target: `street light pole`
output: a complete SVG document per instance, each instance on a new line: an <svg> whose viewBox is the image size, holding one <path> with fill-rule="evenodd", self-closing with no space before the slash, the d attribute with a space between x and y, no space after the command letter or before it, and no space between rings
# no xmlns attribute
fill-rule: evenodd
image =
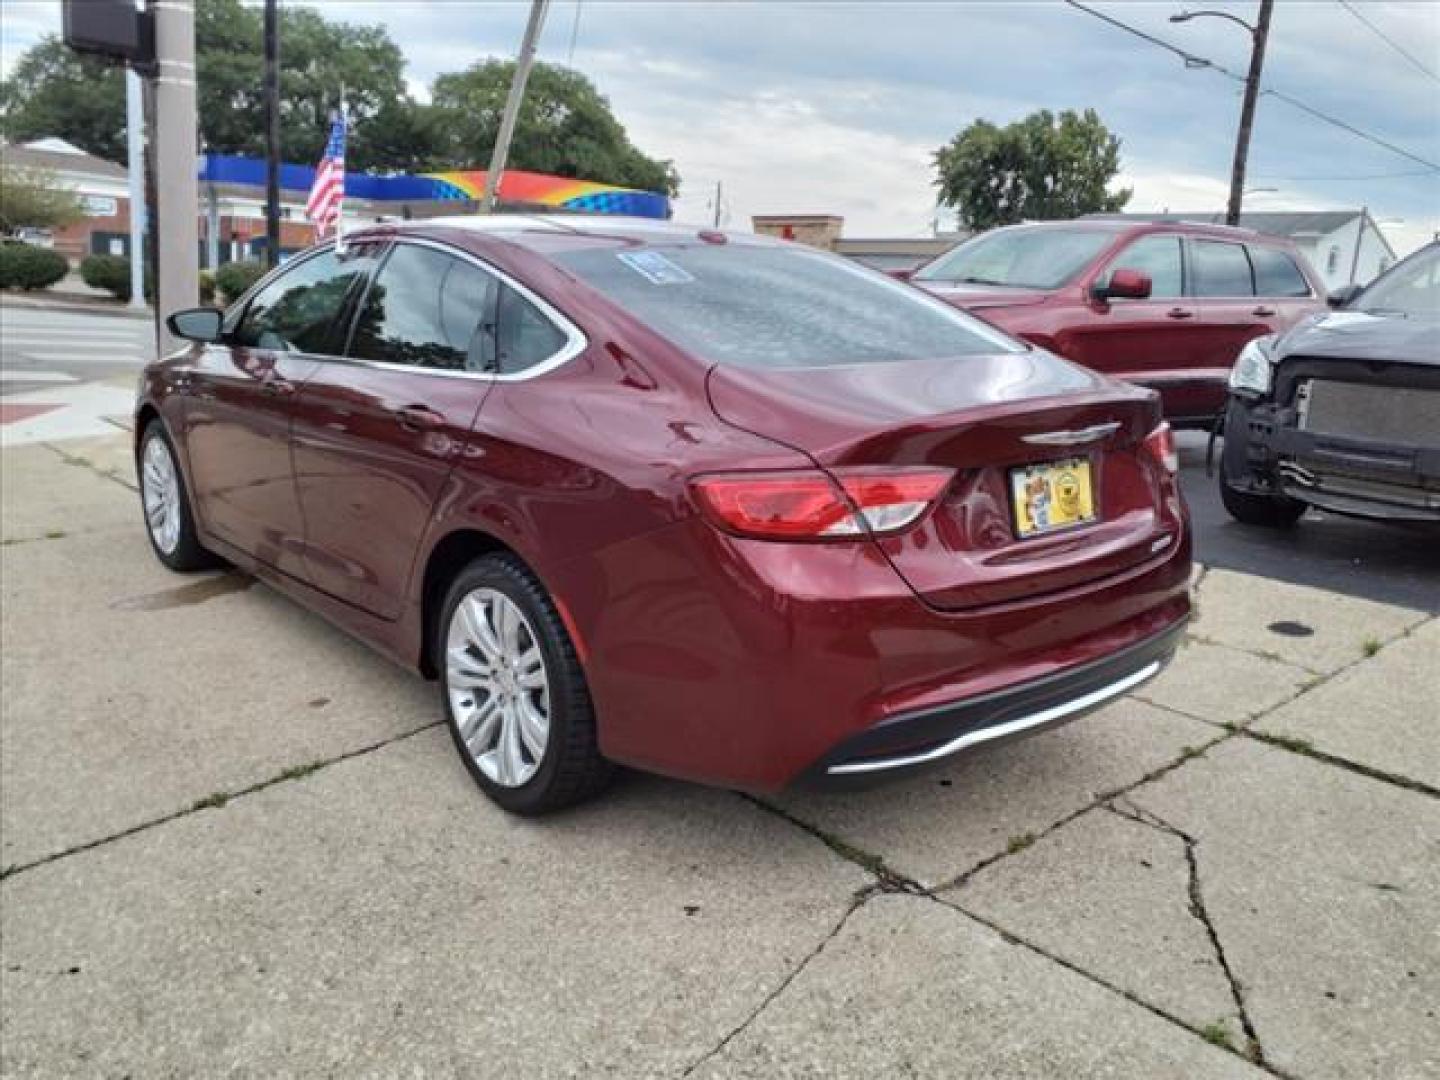
<svg viewBox="0 0 1440 1080"><path fill-rule="evenodd" d="M1258 19L1254 26L1226 12L1212 11L1183 12L1170 17L1170 22L1183 22L1198 17L1213 17L1226 19L1243 27L1250 33L1252 41L1251 58L1246 80L1232 166L1230 193L1227 207L1226 225L1239 225L1244 189L1244 180L1255 110L1274 0L1260 0Z"/></svg>
<svg viewBox="0 0 1440 1080"><path fill-rule="evenodd" d="M481 213L493 212L501 176L505 167L517 117L524 95L526 83L534 61L536 48L548 5L548 0L533 0L515 71L491 158L481 205Z"/></svg>

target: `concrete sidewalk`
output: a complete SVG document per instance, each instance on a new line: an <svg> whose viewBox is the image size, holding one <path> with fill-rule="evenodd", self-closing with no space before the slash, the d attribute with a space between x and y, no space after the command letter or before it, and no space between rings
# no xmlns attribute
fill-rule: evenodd
<svg viewBox="0 0 1440 1080"><path fill-rule="evenodd" d="M860 795L759 799L632 775L599 802L539 823L506 818L476 792L440 726L437 693L259 584L234 573L174 576L155 563L142 532L124 437L4 451L0 600L4 654L0 717L0 1072L7 1076L232 1075L463 1076L1425 1077L1440 1074L1440 621L1419 612L1218 571L1201 576L1193 634L1169 673L1133 697L1055 732L973 756L937 773Z"/></svg>

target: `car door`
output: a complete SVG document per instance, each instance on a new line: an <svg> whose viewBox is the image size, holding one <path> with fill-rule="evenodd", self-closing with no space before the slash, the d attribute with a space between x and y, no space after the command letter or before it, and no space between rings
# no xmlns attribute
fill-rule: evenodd
<svg viewBox="0 0 1440 1080"><path fill-rule="evenodd" d="M1293 255L1281 247L1260 243L1247 243L1246 247L1254 272L1256 300L1252 315L1264 323L1267 333L1282 333L1308 314L1323 309L1323 299L1317 295Z"/></svg>
<svg viewBox="0 0 1440 1080"><path fill-rule="evenodd" d="M306 524L305 555L309 579L323 591L389 620L400 615L411 568L427 523L448 476L460 456L491 384L497 280L480 262L452 248L406 239L385 252L368 288L357 301L345 357L320 363L299 393L293 428L293 449L298 493Z"/></svg>
<svg viewBox="0 0 1440 1080"><path fill-rule="evenodd" d="M1059 336L1064 355L1096 370L1130 381L1159 388L1164 396L1167 385L1186 378L1200 356L1199 335L1194 306L1186 297L1183 252L1179 235L1161 233L1141 236L1117 253L1085 288L1091 298L1089 314L1061 332ZM1151 295L1144 299L1113 297L1099 299L1095 289L1103 289L1118 268L1142 272L1151 279Z"/></svg>
<svg viewBox="0 0 1440 1080"><path fill-rule="evenodd" d="M349 292L366 274L365 260L341 256L326 248L288 265L227 318L220 341L204 348L179 382L184 394L183 424L197 512L202 526L209 533L269 565L295 576L304 577L303 520L295 487L290 448L290 431L298 389L325 358L339 353L343 343L337 331Z"/></svg>

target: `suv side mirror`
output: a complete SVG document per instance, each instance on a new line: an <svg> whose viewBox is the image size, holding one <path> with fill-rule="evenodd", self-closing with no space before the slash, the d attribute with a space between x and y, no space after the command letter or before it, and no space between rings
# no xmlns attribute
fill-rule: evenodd
<svg viewBox="0 0 1440 1080"><path fill-rule="evenodd" d="M1331 308L1338 309L1348 306L1362 291L1362 286L1355 284L1350 284L1330 292L1327 298L1327 303Z"/></svg>
<svg viewBox="0 0 1440 1080"><path fill-rule="evenodd" d="M1113 298L1138 299L1148 299L1152 291L1152 278L1142 271L1118 266L1111 274L1107 285L1098 285L1092 288L1092 295L1095 299L1103 301Z"/></svg>
<svg viewBox="0 0 1440 1080"><path fill-rule="evenodd" d="M213 308L201 307L174 312L167 318L166 323L172 334L182 339L204 343L216 342L221 335L222 317L221 312Z"/></svg>

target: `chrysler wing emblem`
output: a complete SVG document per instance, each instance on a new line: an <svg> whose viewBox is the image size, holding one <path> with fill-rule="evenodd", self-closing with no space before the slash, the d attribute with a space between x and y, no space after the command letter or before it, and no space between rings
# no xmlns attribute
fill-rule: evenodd
<svg viewBox="0 0 1440 1080"><path fill-rule="evenodd" d="M1121 426L1119 420L1085 428L1037 433L1022 436L1022 441L1028 444L1050 446L1075 446L1100 440L1114 433Z"/></svg>

